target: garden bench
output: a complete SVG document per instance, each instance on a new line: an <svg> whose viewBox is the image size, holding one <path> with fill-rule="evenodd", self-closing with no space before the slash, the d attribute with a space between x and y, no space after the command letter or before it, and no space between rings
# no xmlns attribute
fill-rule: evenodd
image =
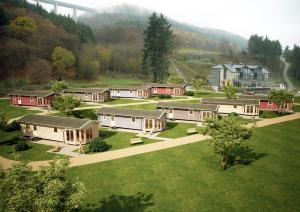
<svg viewBox="0 0 300 212"><path fill-rule="evenodd" d="M196 128L190 128L188 129L187 130L187 134L192 134L197 133L197 132Z"/></svg>
<svg viewBox="0 0 300 212"><path fill-rule="evenodd" d="M132 145L144 143L144 141L140 138L133 138L131 139L130 140L130 144Z"/></svg>

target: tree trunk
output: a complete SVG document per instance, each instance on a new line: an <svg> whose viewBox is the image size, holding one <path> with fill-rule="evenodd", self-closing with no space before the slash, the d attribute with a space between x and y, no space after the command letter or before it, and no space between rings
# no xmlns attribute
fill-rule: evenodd
<svg viewBox="0 0 300 212"><path fill-rule="evenodd" d="M222 156L220 160L220 163L223 170L225 170L227 168L228 162L228 157L226 156Z"/></svg>

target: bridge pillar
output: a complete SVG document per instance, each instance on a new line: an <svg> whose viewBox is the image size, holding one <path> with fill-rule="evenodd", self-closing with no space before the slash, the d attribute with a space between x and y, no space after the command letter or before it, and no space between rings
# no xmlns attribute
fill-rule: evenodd
<svg viewBox="0 0 300 212"><path fill-rule="evenodd" d="M76 22L77 20L77 8L75 6L73 9L73 18Z"/></svg>
<svg viewBox="0 0 300 212"><path fill-rule="evenodd" d="M57 8L58 4L57 6L57 3L54 3L54 14L57 14L58 13Z"/></svg>

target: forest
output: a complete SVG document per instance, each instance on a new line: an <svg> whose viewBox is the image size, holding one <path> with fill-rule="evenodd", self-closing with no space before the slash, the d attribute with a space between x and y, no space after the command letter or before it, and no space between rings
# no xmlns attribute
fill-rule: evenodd
<svg viewBox="0 0 300 212"><path fill-rule="evenodd" d="M296 45L294 45L293 49L290 50L288 46L286 47L283 55L287 61L291 64L289 68L289 72L291 72L293 77L298 81L300 82L300 47Z"/></svg>

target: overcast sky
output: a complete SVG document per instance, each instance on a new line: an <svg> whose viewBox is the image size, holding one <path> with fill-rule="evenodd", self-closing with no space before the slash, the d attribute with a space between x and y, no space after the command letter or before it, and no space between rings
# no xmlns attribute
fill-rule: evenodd
<svg viewBox="0 0 300 212"><path fill-rule="evenodd" d="M300 0L172 0L87 0L60 0L62 1L72 3L97 9L103 9L109 7L126 3L153 10L160 12L172 19L182 22L188 23L196 26L220 29L235 33L247 38L252 34L266 35L272 39L277 39L281 42L283 46L288 45L292 47L295 44L300 45ZM64 13L73 11L59 8L59 12Z"/></svg>

